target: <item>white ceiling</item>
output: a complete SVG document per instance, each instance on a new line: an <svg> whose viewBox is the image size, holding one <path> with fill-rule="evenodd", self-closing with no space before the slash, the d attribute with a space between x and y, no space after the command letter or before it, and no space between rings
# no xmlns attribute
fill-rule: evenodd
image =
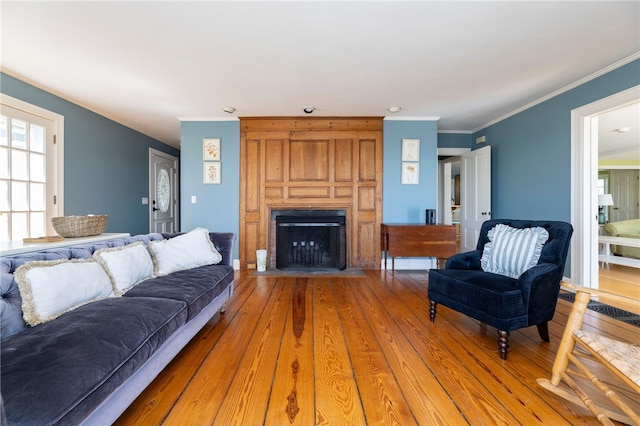
<svg viewBox="0 0 640 426"><path fill-rule="evenodd" d="M226 119L247 116L301 116L303 105L315 106L314 116L389 116L388 107L401 106L400 117L440 117L438 130L470 132L512 112L640 52L640 1L458 2L384 1L192 2L61 2L1 1L2 70L171 145L179 146L180 118ZM221 111L224 105L237 108L233 115Z"/></svg>
<svg viewBox="0 0 640 426"><path fill-rule="evenodd" d="M640 103L637 102L605 113L598 116L598 147L599 153L598 158L600 164L614 164L619 163L640 165Z"/></svg>

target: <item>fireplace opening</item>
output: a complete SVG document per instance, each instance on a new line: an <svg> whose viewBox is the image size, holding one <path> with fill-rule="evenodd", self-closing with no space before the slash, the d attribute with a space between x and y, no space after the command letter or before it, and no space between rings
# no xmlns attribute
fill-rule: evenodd
<svg viewBox="0 0 640 426"><path fill-rule="evenodd" d="M276 268L286 270L319 269L346 269L346 211L342 210L282 210L272 212L272 217L275 221L276 229Z"/></svg>

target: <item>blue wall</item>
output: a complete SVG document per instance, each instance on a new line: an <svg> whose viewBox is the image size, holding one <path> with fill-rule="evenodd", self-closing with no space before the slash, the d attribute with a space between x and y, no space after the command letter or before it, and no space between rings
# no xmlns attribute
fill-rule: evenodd
<svg viewBox="0 0 640 426"><path fill-rule="evenodd" d="M472 134L470 133L438 133L438 139L437 143L438 148L472 148L473 143Z"/></svg>
<svg viewBox="0 0 640 426"><path fill-rule="evenodd" d="M153 148L178 157L181 152L165 144L72 103L0 72L0 91L5 94L64 116L64 215L109 214L109 220L106 232L128 232L132 234L149 233L148 206L141 203L142 197L149 197L149 148Z"/></svg>
<svg viewBox="0 0 640 426"><path fill-rule="evenodd" d="M383 124L384 156L383 161L383 222L390 223L424 223L426 218L425 209L437 209L437 148L438 144L437 121L407 121L385 120ZM420 139L419 185L401 185L402 155L402 139Z"/></svg>
<svg viewBox="0 0 640 426"><path fill-rule="evenodd" d="M237 121L203 122L184 121L181 126L181 226L184 231L197 226L202 226L212 230L239 232L239 201L240 125ZM384 141L383 210L384 222L425 222L425 209L437 207L437 121L384 121ZM206 185L202 183L202 138L221 138L222 183L218 185ZM401 140L404 138L420 139L420 185L401 185ZM191 200L192 195L196 195L197 203L192 205ZM464 135L467 140L471 135ZM238 252L236 244L236 257Z"/></svg>
<svg viewBox="0 0 640 426"><path fill-rule="evenodd" d="M640 84L640 60L636 60L608 73L475 133L472 140L479 136L485 135L492 151L492 218L516 218L560 220L571 221L571 110L585 105Z"/></svg>
<svg viewBox="0 0 640 426"><path fill-rule="evenodd" d="M240 126L239 121L220 121L194 122L186 121L181 123L181 226L182 230L187 231L196 227L205 227L211 231L239 233L239 196L240 186L239 182L240 164ZM221 158L221 184L203 184L203 175L202 142L203 138L221 138L220 154ZM191 196L196 196L197 203L191 204ZM236 241L235 252L235 257L238 258L238 244Z"/></svg>
<svg viewBox="0 0 640 426"><path fill-rule="evenodd" d="M148 232L147 206L141 204L140 199L148 195L148 147L181 157L181 226L183 230L204 226L213 230L239 232L239 122L183 122L181 127L182 145L180 151L69 102L1 73L0 91L6 94L65 116L65 214L107 213L110 217L108 232L129 232L133 234ZM437 207L437 147L474 147L475 137L485 135L492 148L492 217L570 220L571 110L636 85L640 84L640 59L607 74L470 135L462 134L437 133L437 121L384 121L383 220L387 222L425 222L425 209ZM203 185L202 180L202 138L221 138L222 185ZM401 142L403 138L420 139L420 185L401 185ZM190 203L192 194L197 197L197 204Z"/></svg>

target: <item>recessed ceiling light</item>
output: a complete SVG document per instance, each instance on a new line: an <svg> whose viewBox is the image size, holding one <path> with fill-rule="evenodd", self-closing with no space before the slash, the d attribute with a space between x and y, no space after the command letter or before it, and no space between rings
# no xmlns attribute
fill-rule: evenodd
<svg viewBox="0 0 640 426"><path fill-rule="evenodd" d="M310 114L314 112L315 108L316 107L309 106L305 106L307 107L303 107L303 111L307 114Z"/></svg>
<svg viewBox="0 0 640 426"><path fill-rule="evenodd" d="M402 108L397 106L393 106L388 108L388 111L392 113L396 113L400 111L401 109Z"/></svg>
<svg viewBox="0 0 640 426"><path fill-rule="evenodd" d="M222 108L224 112L230 113L230 114L235 112L236 109L234 107L228 106L226 106Z"/></svg>
<svg viewBox="0 0 640 426"><path fill-rule="evenodd" d="M618 128L613 130L613 132L621 133L625 133L630 131L630 128L628 127L624 127L622 128Z"/></svg>

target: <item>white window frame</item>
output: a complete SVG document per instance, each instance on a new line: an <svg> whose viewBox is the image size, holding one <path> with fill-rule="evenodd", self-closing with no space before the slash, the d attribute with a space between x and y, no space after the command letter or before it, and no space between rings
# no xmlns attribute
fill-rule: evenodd
<svg viewBox="0 0 640 426"><path fill-rule="evenodd" d="M54 127L55 143L53 149L47 149L46 153L47 159L47 193L52 189L52 193L55 197L55 203L47 209L47 235L57 235L51 223L51 217L64 216L64 116L10 96L0 93L0 110L5 106L13 108L35 116L41 117L52 122ZM47 200L47 204L52 203L52 200Z"/></svg>

